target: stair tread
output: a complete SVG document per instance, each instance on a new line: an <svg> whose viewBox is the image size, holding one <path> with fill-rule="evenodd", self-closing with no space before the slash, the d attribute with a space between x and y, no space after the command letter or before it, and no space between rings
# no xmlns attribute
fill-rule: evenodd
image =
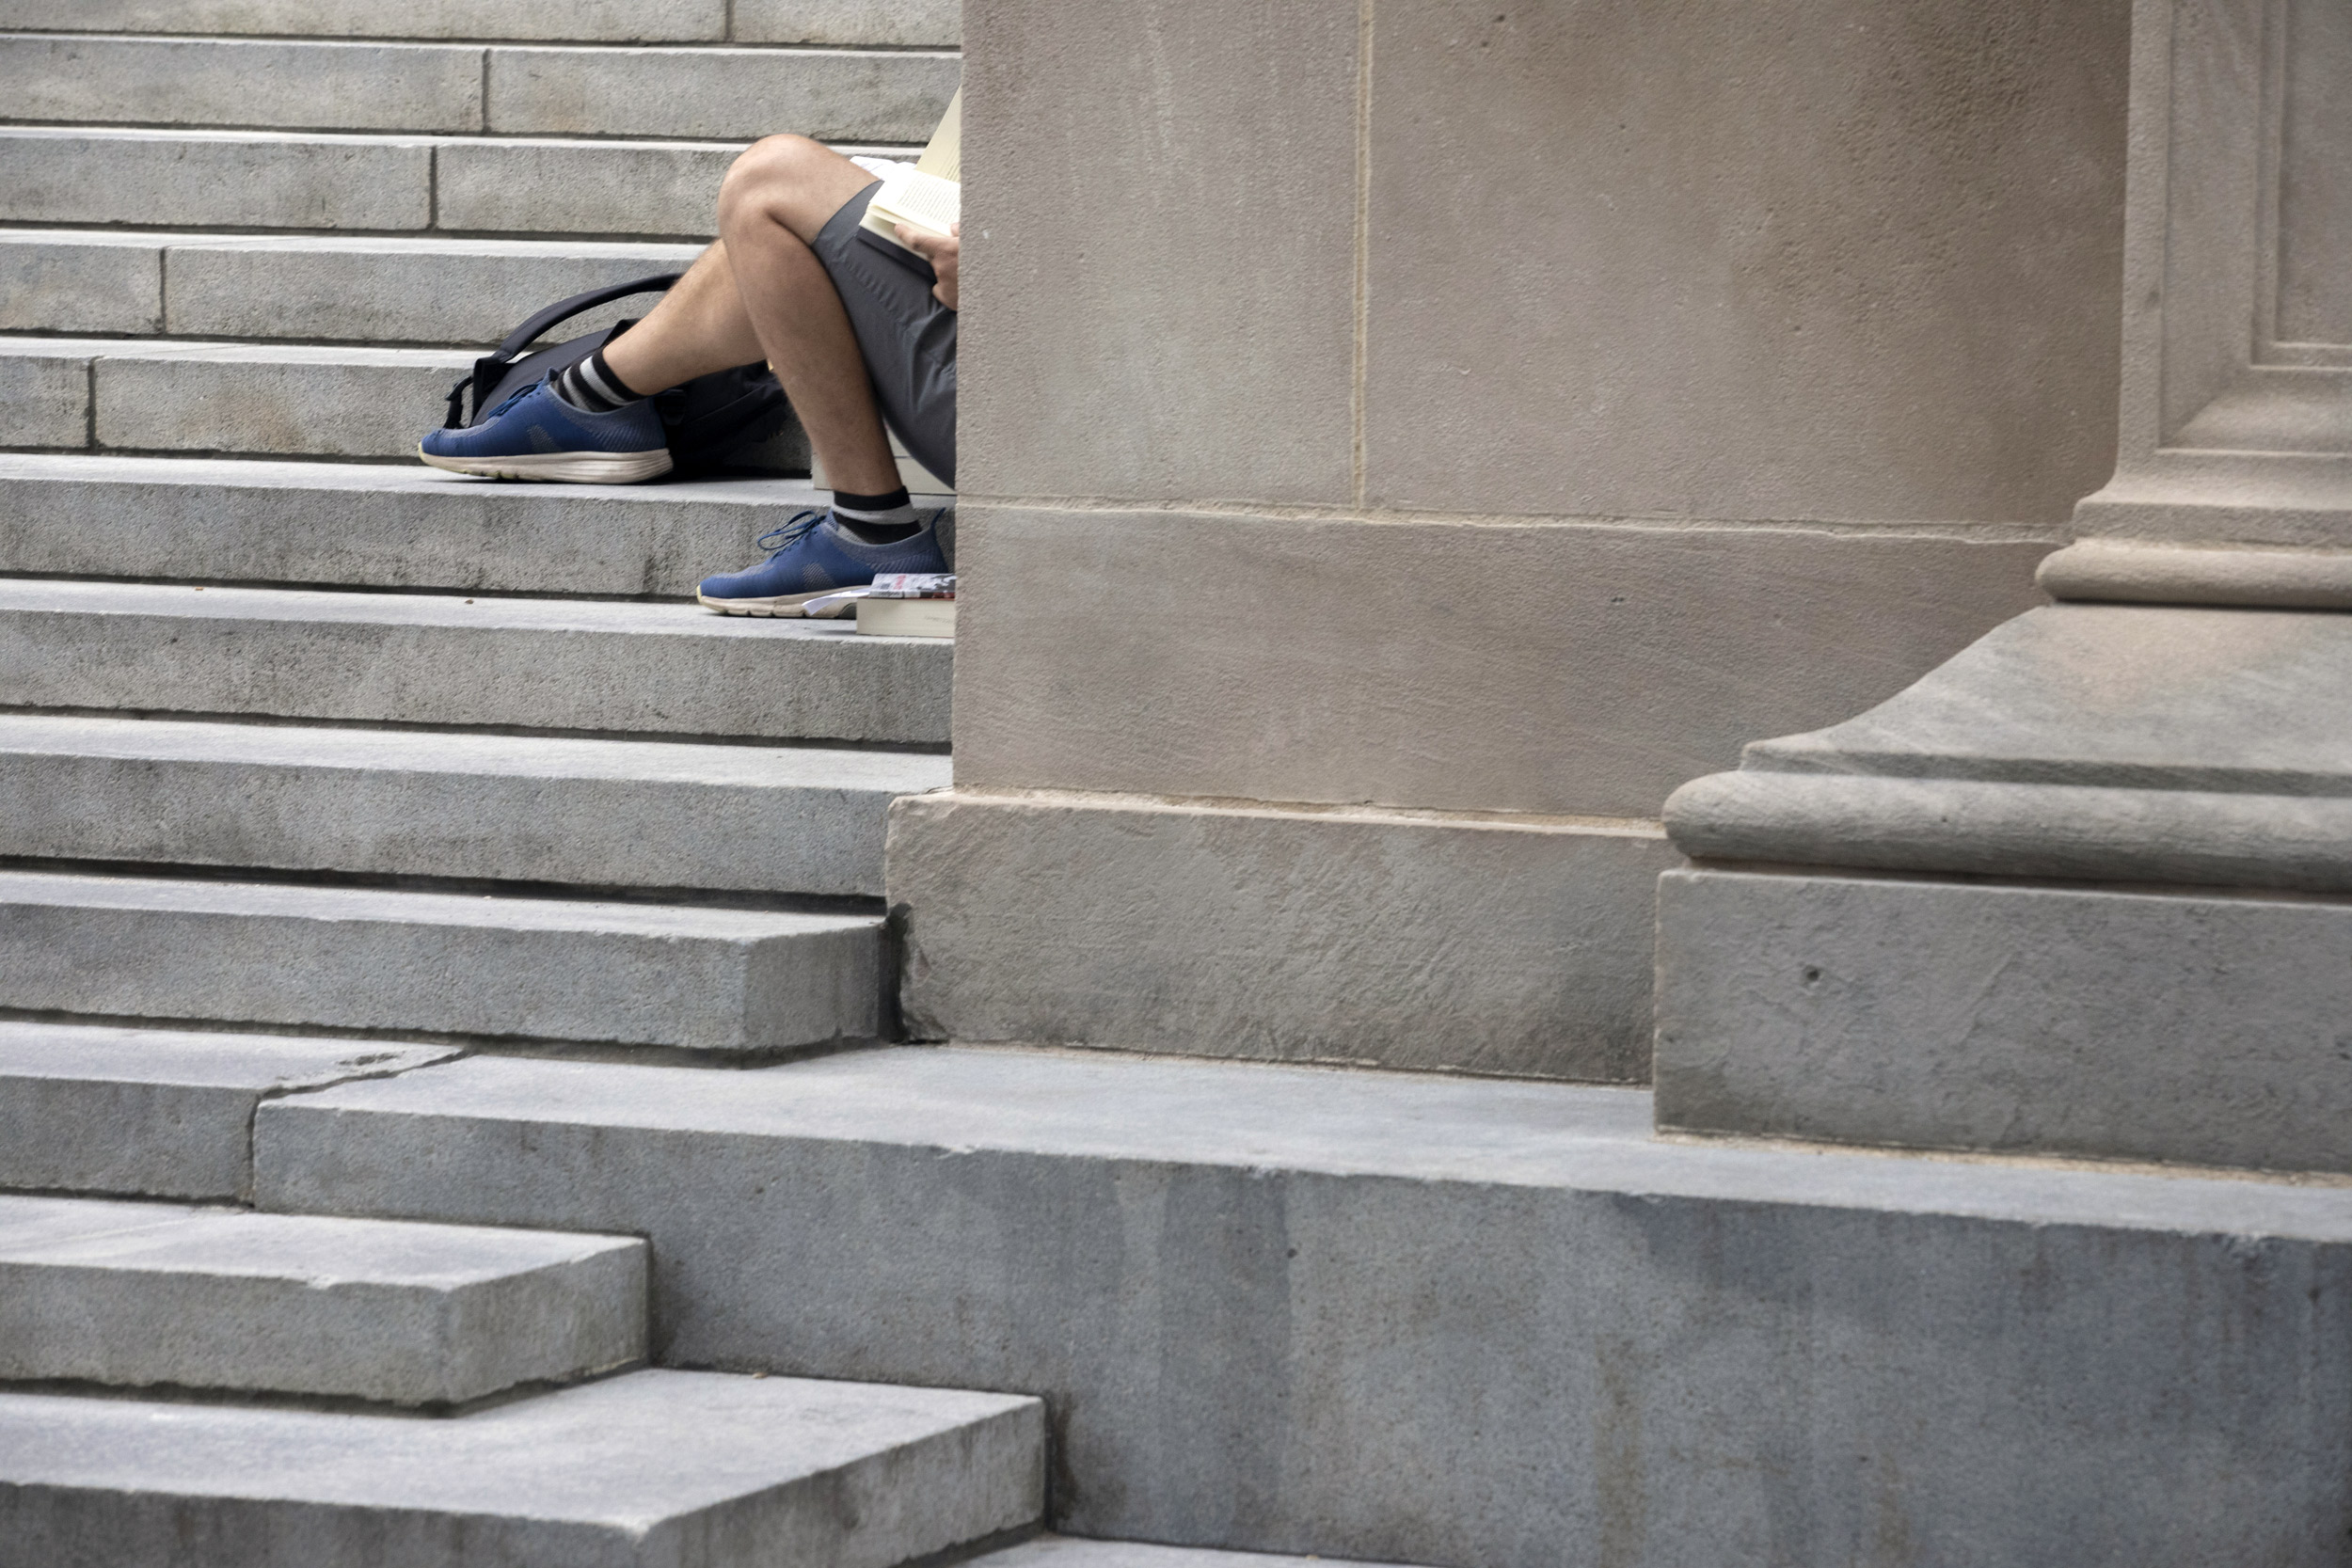
<svg viewBox="0 0 2352 1568"><path fill-rule="evenodd" d="M250 1120L261 1100L365 1076L410 1069L451 1057L448 1048L309 1037L0 1021L0 1187L188 1199L238 1200L250 1196ZM86 1135L92 1126L108 1130L102 1139Z"/></svg>
<svg viewBox="0 0 2352 1568"><path fill-rule="evenodd" d="M46 1079L93 1084L157 1085L246 1091L249 1098L322 1087L358 1076L398 1071L447 1059L453 1053L444 1048L310 1037L134 1028L0 1020L0 1080Z"/></svg>
<svg viewBox="0 0 2352 1568"><path fill-rule="evenodd" d="M334 721L497 725L574 731L946 745L949 738L953 641L858 635L852 622L723 616L691 604L278 589L0 578L0 665L11 669L11 702L28 707L256 715Z"/></svg>
<svg viewBox="0 0 2352 1568"><path fill-rule="evenodd" d="M421 1075L346 1085L262 1109L262 1122L382 1116L820 1140L1324 1173L1943 1214L2028 1223L2274 1234L2331 1242L2352 1241L2352 1187L2309 1187L2187 1176L1656 1140L1648 1090L1211 1062L1175 1063L970 1048L902 1047L790 1064L714 1080L692 1069L473 1056Z"/></svg>
<svg viewBox="0 0 2352 1568"><path fill-rule="evenodd" d="M775 747L422 731L0 713L0 752L41 753L150 762L222 763L387 772L453 773L542 778L694 783L777 790L817 790L893 796L944 787L949 780L949 758L928 754L814 747Z"/></svg>
<svg viewBox="0 0 2352 1568"><path fill-rule="evenodd" d="M18 1502L0 1522L0 1556L16 1531L52 1528L51 1538L106 1544L128 1560L179 1540L170 1560L199 1568L243 1563L272 1506L296 1506L310 1560L366 1560L388 1568L461 1560L452 1536L462 1529L465 1560L562 1568L662 1562L737 1568L785 1560L836 1561L880 1568L1031 1522L1041 1509L1042 1424L1039 1402L1022 1396L647 1370L434 1421L389 1416L0 1394L0 1477Z"/></svg>
<svg viewBox="0 0 2352 1568"><path fill-rule="evenodd" d="M283 35L528 42L597 41L631 43L747 41L834 41L847 43L953 45L959 33L959 11L953 0L928 0L850 9L818 0L580 0L555 7L520 0L413 0L393 8L369 0L82 0L64 20L47 0L0 0L0 28L89 33L209 35L269 38Z"/></svg>
<svg viewBox="0 0 2352 1568"><path fill-rule="evenodd" d="M1330 1568L1350 1568L1346 1560L1236 1551L1126 1541L1041 1535L1020 1544L973 1559L966 1568L1308 1568L1308 1564L1322 1563ZM1397 1568L1393 1565L1363 1564L1361 1568Z"/></svg>
<svg viewBox="0 0 2352 1568"><path fill-rule="evenodd" d="M389 347L366 344L317 344L294 342L239 342L199 340L128 338L55 338L0 334L0 357L98 358L249 364L346 365L469 371L481 351L453 348Z"/></svg>
<svg viewBox="0 0 2352 1568"><path fill-rule="evenodd" d="M752 139L783 125L820 136L918 140L928 135L953 87L959 55L953 48L902 47L881 50L824 44L628 44L509 43L0 32L0 87L17 121L490 134L609 133Z"/></svg>
<svg viewBox="0 0 2352 1568"><path fill-rule="evenodd" d="M15 905L196 914L253 914L326 923L358 922L548 932L593 932L661 939L733 942L874 930L881 925L877 917L723 908L467 895L309 884L0 871L0 908Z"/></svg>
<svg viewBox="0 0 2352 1568"><path fill-rule="evenodd" d="M125 1386L168 1386L371 1399L404 1404L463 1402L525 1383L569 1380L643 1358L645 1341L645 1244L637 1238L311 1217L118 1200L0 1195L0 1378L21 1381L73 1380Z"/></svg>
<svg viewBox="0 0 2352 1568"><path fill-rule="evenodd" d="M702 1052L766 1051L873 1037L881 1028L882 924L879 916L424 892L351 886L0 871L0 972L9 974L11 1006L96 1020L179 1020L669 1047Z"/></svg>
<svg viewBox="0 0 2352 1568"><path fill-rule="evenodd" d="M691 595L702 576L756 561L755 537L803 509L825 505L823 494L803 480L717 479L644 485L506 484L446 473L421 465L8 453L0 455L0 571L269 584L331 583L371 587L611 595Z"/></svg>
<svg viewBox="0 0 2352 1568"><path fill-rule="evenodd" d="M271 1213L110 1199L0 1194L0 1266L77 1266L136 1274L188 1274L286 1279L323 1289L339 1284L449 1286L496 1279L596 1255L644 1246L638 1240L564 1232Z"/></svg>

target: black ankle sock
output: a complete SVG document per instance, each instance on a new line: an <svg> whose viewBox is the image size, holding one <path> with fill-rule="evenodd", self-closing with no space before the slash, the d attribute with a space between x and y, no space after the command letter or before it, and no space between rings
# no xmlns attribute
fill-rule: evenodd
<svg viewBox="0 0 2352 1568"><path fill-rule="evenodd" d="M642 395L629 388L608 364L601 347L585 359L579 361L557 375L552 386L557 395L573 407L588 413L612 412L642 399Z"/></svg>
<svg viewBox="0 0 2352 1568"><path fill-rule="evenodd" d="M922 525L903 486L880 495L862 495L835 490L833 497L832 513L843 530L863 544L881 545L902 541L921 531Z"/></svg>

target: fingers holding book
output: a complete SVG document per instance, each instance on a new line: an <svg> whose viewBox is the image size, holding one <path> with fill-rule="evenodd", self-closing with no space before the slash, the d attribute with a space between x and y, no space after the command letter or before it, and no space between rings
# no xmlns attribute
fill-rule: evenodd
<svg viewBox="0 0 2352 1568"><path fill-rule="evenodd" d="M900 243L924 257L931 265L936 276L933 293L950 310L958 309L958 286L961 223L956 221L950 224L948 234L941 235L903 223L897 225L897 235Z"/></svg>

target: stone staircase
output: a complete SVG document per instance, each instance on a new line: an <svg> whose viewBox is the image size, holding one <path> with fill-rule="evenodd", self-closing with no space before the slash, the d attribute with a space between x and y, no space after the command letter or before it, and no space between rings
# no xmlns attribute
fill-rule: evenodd
<svg viewBox="0 0 2352 1568"><path fill-rule="evenodd" d="M922 135L955 80L955 13L923 1L89 0L60 34L52 8L1 0L0 424L0 1563L56 1568L750 1568L786 1562L876 1568L978 1553L988 1568L1304 1568L1232 1548L1487 1568L1591 1562L2154 1564L2336 1561L2352 1523L2352 1190L2241 1177L1659 1139L1646 1091L1038 1051L890 1047L894 969L881 897L887 802L946 783L951 647L700 613L684 595L814 491L788 472L631 489L478 485L401 460L471 354L543 302L686 260L735 147L775 127L893 147Z"/></svg>
<svg viewBox="0 0 2352 1568"><path fill-rule="evenodd" d="M892 148L924 136L958 76L953 5L442 8L309 3L78 7L65 34L53 8L1 7L0 145L0 1561L65 1564L897 1564L1034 1529L1043 1503L1043 1412L1033 1397L650 1369L649 1247L640 1237L254 1212L253 1128L262 1103L492 1049L654 1048L718 1060L857 1042L890 1029L881 858L888 800L947 781L949 646L855 637L845 626L732 622L682 602L696 575L750 558L752 537L815 496L790 434L759 455L771 471L711 484L540 492L446 481L408 458L475 352L550 299L691 261L733 151L774 127Z"/></svg>

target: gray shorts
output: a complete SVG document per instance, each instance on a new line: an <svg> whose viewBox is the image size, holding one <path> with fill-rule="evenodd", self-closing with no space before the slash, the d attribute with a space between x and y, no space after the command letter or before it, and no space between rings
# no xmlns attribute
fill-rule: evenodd
<svg viewBox="0 0 2352 1568"><path fill-rule="evenodd" d="M957 314L934 298L929 265L914 257L912 266L892 259L857 234L866 208L880 185L878 181L854 196L826 222L813 247L842 298L867 369L884 421L916 461L951 486L955 480Z"/></svg>

